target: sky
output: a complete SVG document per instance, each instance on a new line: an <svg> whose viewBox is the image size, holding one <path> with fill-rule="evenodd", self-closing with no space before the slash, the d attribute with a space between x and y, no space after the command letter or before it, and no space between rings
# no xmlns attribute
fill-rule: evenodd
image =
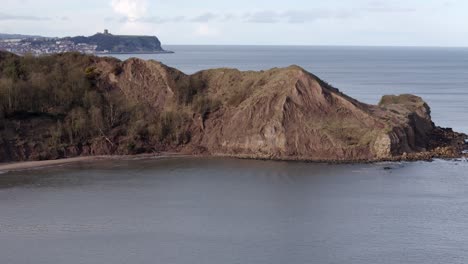
<svg viewBox="0 0 468 264"><path fill-rule="evenodd" d="M468 0L291 0L142 0L0 0L0 33L13 33L41 35L55 37L82 35L88 36L107 29L114 34L157 35L164 44L206 44L229 45L341 45L386 46L447 46L468 47Z"/></svg>

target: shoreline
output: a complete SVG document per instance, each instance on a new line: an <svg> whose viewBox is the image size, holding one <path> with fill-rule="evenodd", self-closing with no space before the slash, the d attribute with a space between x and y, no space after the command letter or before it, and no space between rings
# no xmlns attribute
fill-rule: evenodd
<svg viewBox="0 0 468 264"><path fill-rule="evenodd" d="M198 158L203 157L224 158L245 159L249 160L270 161L298 162L313 163L319 163L332 165L355 164L369 164L385 162L393 163L404 162L414 162L421 161L430 162L437 160L455 161L459 159L464 159L468 158L466 154L465 155L450 157L438 157L434 156L430 158L407 158L397 157L385 159L367 160L356 160L352 161L340 160L315 160L296 158L286 159L282 159L270 157L258 157L247 155L221 155L217 154L211 155L201 155L174 153L160 153L156 154L119 155L81 156L77 157L57 159L55 160L29 161L23 161L7 163L0 163L0 175L5 173L18 171L31 170L57 166L67 165L82 162L90 162L110 160L128 160L151 159L155 159L181 157L189 157Z"/></svg>
<svg viewBox="0 0 468 264"><path fill-rule="evenodd" d="M175 154L171 153L160 154L162 155L152 154L130 155L113 156L111 155L91 156L86 156L67 158L53 160L31 161L23 161L7 163L0 163L0 174L17 171L30 170L50 167L55 166L67 165L82 162L90 162L108 160L124 160L147 159L154 158L177 157L183 157L188 155Z"/></svg>
<svg viewBox="0 0 468 264"><path fill-rule="evenodd" d="M110 52L106 53L102 52L97 52L93 54L98 56L105 55L144 55L163 54L175 54L175 52L173 51L169 51L163 50L165 51L146 52Z"/></svg>
<svg viewBox="0 0 468 264"><path fill-rule="evenodd" d="M0 163L0 173L4 173L16 171L27 170L42 168L52 166L57 166L69 164L86 161L93 161L106 159L105 156L87 156L83 157L68 158L53 160L31 161L25 161L6 163Z"/></svg>

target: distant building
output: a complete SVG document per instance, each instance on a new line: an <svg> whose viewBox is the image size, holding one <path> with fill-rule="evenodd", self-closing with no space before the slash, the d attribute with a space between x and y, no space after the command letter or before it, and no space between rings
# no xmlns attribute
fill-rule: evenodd
<svg viewBox="0 0 468 264"><path fill-rule="evenodd" d="M107 29L105 29L104 32L105 35L110 35L109 30Z"/></svg>

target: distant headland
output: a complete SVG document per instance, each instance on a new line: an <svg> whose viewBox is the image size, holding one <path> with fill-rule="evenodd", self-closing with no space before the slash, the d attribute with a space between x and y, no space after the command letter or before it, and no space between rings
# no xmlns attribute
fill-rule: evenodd
<svg viewBox="0 0 468 264"><path fill-rule="evenodd" d="M38 55L71 52L78 52L88 54L148 54L173 53L162 48L160 40L155 36L121 35L113 35L107 29L102 33L97 33L91 37L81 36L58 38L52 38L37 36L13 35L0 34L0 50L6 51L21 55L24 54L31 54Z"/></svg>

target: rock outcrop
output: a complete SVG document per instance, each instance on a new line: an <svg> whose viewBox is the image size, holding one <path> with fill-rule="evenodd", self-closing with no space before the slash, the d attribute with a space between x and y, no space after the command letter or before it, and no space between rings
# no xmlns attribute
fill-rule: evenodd
<svg viewBox="0 0 468 264"><path fill-rule="evenodd" d="M450 141L446 136L434 142L434 135L447 131L435 126L431 119L429 106L419 97L412 95L384 96L378 105L367 105L347 96L312 74L297 66L258 72L243 72L233 69L219 69L202 71L190 76L154 61L146 61L132 59L123 63L122 70L118 77L109 72L108 77L116 88L138 101L145 101L158 111L178 105L175 99L175 91L189 87L211 100L219 100L219 107L198 116L194 114L193 121L190 125L191 141L180 150L187 153L202 149L204 153L212 155L270 159L324 161L371 161L375 160L410 159L418 157L447 157L459 155L464 135L450 132ZM453 149L450 154L433 152L438 147Z"/></svg>
<svg viewBox="0 0 468 264"><path fill-rule="evenodd" d="M98 33L92 36L87 37L83 36L70 37L59 39L61 41L71 41L76 44L83 43L91 45L96 45L96 52L105 52L117 54L120 53L127 53L125 54L134 53L173 53L164 50L161 45L160 40L155 36L142 36L120 35L113 35L106 32L104 33Z"/></svg>
<svg viewBox="0 0 468 264"><path fill-rule="evenodd" d="M141 152L173 152L249 158L338 162L361 162L385 160L411 160L460 157L465 147L465 135L435 126L431 119L430 108L422 99L414 95L384 96L378 105L367 105L347 96L312 74L297 66L258 72L251 71L243 72L233 69L220 69L208 70L188 75L155 61L132 59L122 62L116 60L93 57L86 69L92 68L97 80L93 81L96 91L122 95L126 104L138 105L137 114L141 112L153 117L144 119L139 126L143 132L137 137L132 137L132 148L122 148L123 144L129 145L129 136L122 130L122 124L109 127L102 135L91 140L67 145L50 158L69 156L100 154L133 154L136 148ZM8 156L18 159L37 159L37 155L14 155L20 148L4 138L0 159L8 160ZM150 135L154 126L159 133L156 141ZM165 128L168 123L178 133L173 133ZM28 124L33 132L36 128L31 120Z"/></svg>

